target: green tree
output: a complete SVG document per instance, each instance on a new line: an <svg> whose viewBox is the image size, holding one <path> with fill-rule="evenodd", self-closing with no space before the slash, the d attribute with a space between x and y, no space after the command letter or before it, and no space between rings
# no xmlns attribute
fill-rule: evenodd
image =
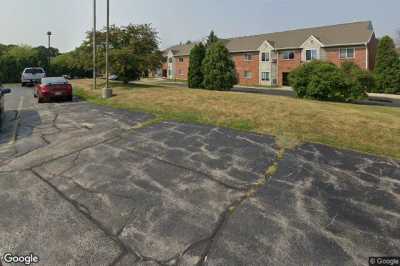
<svg viewBox="0 0 400 266"><path fill-rule="evenodd" d="M136 80L140 79L141 72L139 67L145 63L141 61L140 62L141 58L133 53L131 49L127 48L123 48L121 49L117 49L112 51L112 57L111 55L112 61L113 71L125 84L132 80Z"/></svg>
<svg viewBox="0 0 400 266"><path fill-rule="evenodd" d="M0 56L1 56L5 53L6 53L8 49L7 45L0 44Z"/></svg>
<svg viewBox="0 0 400 266"><path fill-rule="evenodd" d="M158 48L159 43L158 34L151 25L147 24L141 25L135 25L131 24L125 27L121 27L119 31L118 38L114 41L115 45L112 51L111 57L112 63L112 68L117 75L126 83L130 80L136 80L145 75L150 70L154 70L161 66L162 55Z"/></svg>
<svg viewBox="0 0 400 266"><path fill-rule="evenodd" d="M49 69L48 62L49 64L49 56L50 54L50 58L54 58L60 55L59 50L53 47L50 47L50 49L44 46L39 46L32 49L36 52L36 59L37 65L38 67L42 67L48 72L49 72L49 70L52 72L51 68ZM53 74L53 73L46 73L49 75Z"/></svg>
<svg viewBox="0 0 400 266"><path fill-rule="evenodd" d="M377 52L375 71L376 78L377 80L378 92L393 93L400 92L400 60L398 54L396 53L395 46L393 39L388 36L384 36L379 42Z"/></svg>
<svg viewBox="0 0 400 266"><path fill-rule="evenodd" d="M73 77L92 77L92 72L91 67L85 67L82 63L81 58L79 53L79 49L66 53L60 55L56 57L51 61L51 65L50 69L52 74L55 76L59 76L67 74Z"/></svg>
<svg viewBox="0 0 400 266"><path fill-rule="evenodd" d="M130 80L135 80L145 75L151 70L155 70L161 66L162 54L158 47L159 43L158 34L149 24L139 25L133 25L131 24L125 27L120 27L113 25L110 28L110 74L114 74L118 75L120 79L127 83ZM81 46L80 46L73 51L59 56L53 59L51 68L57 75L66 74L79 77L92 77L92 32L87 32L86 37ZM97 68L99 73L105 73L106 27L101 30L96 32L97 48Z"/></svg>
<svg viewBox="0 0 400 266"><path fill-rule="evenodd" d="M212 30L209 35L207 39L206 47L210 47L213 44L219 41L219 39L216 34L215 34L213 30Z"/></svg>
<svg viewBox="0 0 400 266"><path fill-rule="evenodd" d="M312 61L312 62L302 65L290 73L289 78L290 85L293 87L298 97L303 98L307 98L319 100L344 101L349 101L365 97L365 93L360 84L353 79L351 75L347 74L341 69L340 69L334 64L322 61ZM348 68L350 66L344 66Z"/></svg>
<svg viewBox="0 0 400 266"><path fill-rule="evenodd" d="M211 45L208 49L202 65L202 70L204 77L203 87L207 89L216 90L230 90L237 82L234 62L231 58L228 49L220 42L216 42Z"/></svg>
<svg viewBox="0 0 400 266"><path fill-rule="evenodd" d="M26 45L18 46L13 45L7 47L6 51L4 51L0 58L0 75L3 82L19 82L21 75L22 71L27 67L37 66L37 52L31 47Z"/></svg>
<svg viewBox="0 0 400 266"><path fill-rule="evenodd" d="M189 72L188 77L188 84L189 88L202 88L203 84L204 78L202 70L202 64L206 54L206 50L205 46L201 43L199 43L194 46L191 50L190 55Z"/></svg>
<svg viewBox="0 0 400 266"><path fill-rule="evenodd" d="M366 70L361 69L359 66L354 63L350 61L342 63L341 68L341 69L345 75L349 80L350 83L354 83L351 89L352 93L356 96L360 94L362 94L366 92L371 92L375 91L376 87L376 83L375 78L373 74Z"/></svg>

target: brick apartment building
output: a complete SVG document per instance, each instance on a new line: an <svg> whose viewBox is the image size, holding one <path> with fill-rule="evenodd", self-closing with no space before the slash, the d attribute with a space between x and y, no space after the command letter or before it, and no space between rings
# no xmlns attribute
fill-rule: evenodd
<svg viewBox="0 0 400 266"><path fill-rule="evenodd" d="M288 85L288 73L302 64L315 59L328 61L338 65L345 61L351 61L364 69L372 70L374 66L377 42L371 21L365 21L343 24L303 29L226 39L221 40L230 52L235 65L239 84L246 85ZM194 44L177 45L164 50L166 60L163 66L163 76L168 79L187 80L189 64L189 55Z"/></svg>

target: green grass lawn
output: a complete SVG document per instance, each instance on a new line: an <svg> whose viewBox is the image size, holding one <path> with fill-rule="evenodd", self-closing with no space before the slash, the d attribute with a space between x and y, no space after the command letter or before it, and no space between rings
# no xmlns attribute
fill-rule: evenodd
<svg viewBox="0 0 400 266"><path fill-rule="evenodd" d="M101 90L91 90L91 80L73 80L76 94L92 102L135 111L140 111L155 114L158 120L174 120L182 122L201 123L231 128L276 136L281 146L291 146L304 142L310 142L326 144L331 146L400 159L400 108L358 105L351 104L313 101L286 97L234 92L223 92L191 89L142 83L125 85L120 83L112 83L115 96L111 99L105 100L101 99ZM105 85L99 83L99 88Z"/></svg>

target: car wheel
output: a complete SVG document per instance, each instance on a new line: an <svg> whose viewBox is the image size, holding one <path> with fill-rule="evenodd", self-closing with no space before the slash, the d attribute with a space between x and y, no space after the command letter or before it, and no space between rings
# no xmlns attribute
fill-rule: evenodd
<svg viewBox="0 0 400 266"><path fill-rule="evenodd" d="M70 102L74 101L73 100L73 96L67 96L66 100Z"/></svg>
<svg viewBox="0 0 400 266"><path fill-rule="evenodd" d="M25 83L21 83L21 86L24 87L25 87Z"/></svg>
<svg viewBox="0 0 400 266"><path fill-rule="evenodd" d="M38 103L43 103L44 102L43 98L39 96L38 99Z"/></svg>

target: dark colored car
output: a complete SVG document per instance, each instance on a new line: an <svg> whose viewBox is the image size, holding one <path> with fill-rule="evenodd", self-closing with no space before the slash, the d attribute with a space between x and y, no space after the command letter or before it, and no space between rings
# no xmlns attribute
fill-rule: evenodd
<svg viewBox="0 0 400 266"><path fill-rule="evenodd" d="M43 78L40 84L37 85L34 90L34 97L37 97L39 103L56 99L62 99L68 101L72 101L72 87L66 79L62 77L50 77L48 78Z"/></svg>
<svg viewBox="0 0 400 266"><path fill-rule="evenodd" d="M4 111L4 95L10 93L11 91L10 89L2 88L2 86L0 82L0 129L1 131L2 120L4 119L2 119Z"/></svg>

